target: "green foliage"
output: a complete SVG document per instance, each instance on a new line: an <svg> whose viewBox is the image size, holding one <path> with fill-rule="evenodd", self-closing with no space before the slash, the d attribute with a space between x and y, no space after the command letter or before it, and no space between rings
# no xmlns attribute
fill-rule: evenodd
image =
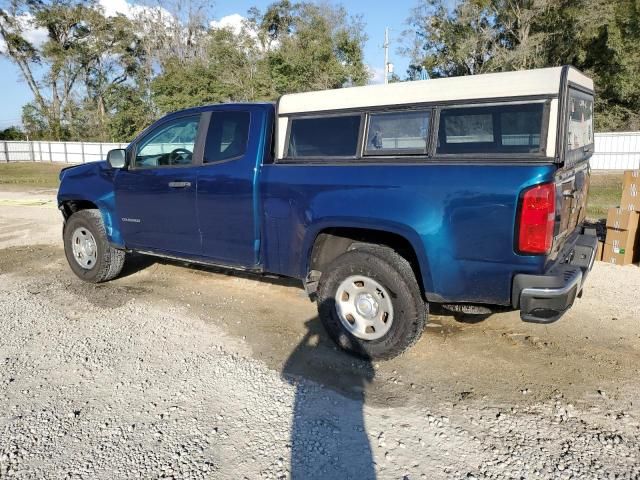
<svg viewBox="0 0 640 480"><path fill-rule="evenodd" d="M13 0L7 9L0 10L0 35L7 45L6 54L19 68L34 97L33 101L23 108L23 124L30 138L48 138L58 140L84 139L105 141L110 139L108 117L113 111L113 105L107 104L107 98L113 98L112 91L136 74L144 60L132 22L122 16L106 18L94 0L56 0L49 1ZM26 20L30 22L30 27L44 29L48 36L42 45L34 45L25 38Z"/></svg>
<svg viewBox="0 0 640 480"><path fill-rule="evenodd" d="M34 102L31 102L24 105L22 109L22 120L23 126L29 138L33 140L54 139L49 128L48 120L41 110L36 106ZM63 137L67 137L66 133Z"/></svg>
<svg viewBox="0 0 640 480"><path fill-rule="evenodd" d="M163 66L163 72L154 79L151 86L154 103L162 113L199 105L233 101L246 101L271 98L271 93L265 79L265 61L258 55L251 39L247 35L235 33L227 29L214 29L209 34L205 48L206 58L195 59L186 64L180 62L173 58L166 59Z"/></svg>
<svg viewBox="0 0 640 480"><path fill-rule="evenodd" d="M637 0L490 0L458 0L451 9L450 2L443 0L422 0L414 10L407 35L411 46L404 51L413 61L407 75L410 79L416 78L421 65L431 77L449 76L572 64L593 77L596 85L596 129L601 130L638 130L640 125L640 5Z"/></svg>
<svg viewBox="0 0 640 480"><path fill-rule="evenodd" d="M157 112L150 99L148 93L140 89L137 84L121 84L110 91L106 98L106 103L111 106L107 121L107 125L109 134L109 141L114 142L130 142L139 133L151 123L157 116Z"/></svg>
<svg viewBox="0 0 640 480"><path fill-rule="evenodd" d="M244 26L239 31L209 27L205 0L162 1L161 5L178 9L169 15L166 9L147 7L131 18L122 16L106 17L96 0L11 0L0 11L0 38L7 44L3 53L16 64L35 98L23 108L23 126L29 138L128 141L160 114L195 105L232 101L274 100L281 94L366 84L370 76L363 58L364 33L362 18L350 16L346 8L325 3L278 1L263 10L251 8ZM407 79L419 78L422 70L432 77L438 77L571 64L591 74L596 84L596 127L600 130L640 129L640 4L635 0L459 0L421 0L410 18L409 46L404 52L412 58ZM25 20L47 32L46 42L38 46L27 39Z"/></svg>
<svg viewBox="0 0 640 480"><path fill-rule="evenodd" d="M269 72L276 95L292 92L298 92L365 84L368 79L368 72L363 60L362 47L366 39L362 33L362 23L360 18L350 19L344 7L333 8L326 5L319 6L309 3L290 5L288 0L269 7L264 18L269 21L273 16L270 12L275 9L279 12L278 18L286 18L286 28L273 29L272 22L263 20L261 27L267 31L272 39L278 41L279 47L270 52L267 59ZM286 15L282 15L283 5L291 7ZM274 30L282 33L273 35Z"/></svg>
<svg viewBox="0 0 640 480"><path fill-rule="evenodd" d="M349 19L345 9L306 3L293 4L286 0L268 6L264 13L253 8L244 27L239 33L226 29L212 29L208 33L203 56L186 63L168 57L163 64L163 72L152 81L153 100L162 113L190 106L230 101L275 100L280 94L364 84L369 79L362 52L364 41L360 19Z"/></svg>
<svg viewBox="0 0 640 480"><path fill-rule="evenodd" d="M30 138L45 138L61 140L129 141L159 114L196 105L233 101L273 100L285 93L365 84L369 78L362 51L365 40L361 18L350 18L344 7L333 7L328 4L298 3L282 0L269 6L264 12L252 7L245 25L240 31L210 27L206 14L206 0L195 0L157 3L165 8L146 7L130 18L122 16L106 17L96 0L10 0L8 9L0 9L0 35L8 46L6 54L19 68L35 99L23 107L23 125ZM32 26L47 30L47 40L41 45L30 44L25 34L24 18L32 18Z"/></svg>
<svg viewBox="0 0 640 480"><path fill-rule="evenodd" d="M0 140L8 141L23 140L27 139L24 133L20 128L15 126L11 126L0 131Z"/></svg>

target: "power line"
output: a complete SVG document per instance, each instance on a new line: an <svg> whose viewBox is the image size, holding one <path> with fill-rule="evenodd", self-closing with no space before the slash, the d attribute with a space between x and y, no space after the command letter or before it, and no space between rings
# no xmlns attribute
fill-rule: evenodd
<svg viewBox="0 0 640 480"><path fill-rule="evenodd" d="M384 53L384 84L388 84L389 64L389 27L385 27L384 44L383 43Z"/></svg>

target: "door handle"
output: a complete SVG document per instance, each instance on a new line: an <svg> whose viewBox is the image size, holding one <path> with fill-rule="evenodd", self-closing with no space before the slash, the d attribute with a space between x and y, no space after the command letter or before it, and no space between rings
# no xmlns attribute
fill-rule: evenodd
<svg viewBox="0 0 640 480"><path fill-rule="evenodd" d="M181 181L171 181L173 182L169 182L168 185L171 188L184 188L189 187L191 186L191 182Z"/></svg>

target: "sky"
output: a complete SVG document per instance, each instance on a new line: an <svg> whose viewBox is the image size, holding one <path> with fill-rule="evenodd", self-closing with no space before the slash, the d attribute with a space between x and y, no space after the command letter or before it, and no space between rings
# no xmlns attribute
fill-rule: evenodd
<svg viewBox="0 0 640 480"><path fill-rule="evenodd" d="M395 52L400 45L400 37L412 8L417 4L417 0L395 0L391 3L378 2L374 0L343 0L343 4L351 14L362 14L365 23L368 39L364 50L366 63L370 66L373 73L372 83L381 83L383 78L384 56L382 47L385 27L390 27L390 62L394 64L394 71L402 76L408 65L408 60ZM33 99L28 87L21 78L18 68L5 57L0 55L0 129L20 124L22 106ZM218 0L213 7L213 17L224 24L234 20L234 15L245 15L249 7L256 6L262 10L274 0ZM135 0L120 0L100 0L107 14L129 8L131 4L135 4Z"/></svg>

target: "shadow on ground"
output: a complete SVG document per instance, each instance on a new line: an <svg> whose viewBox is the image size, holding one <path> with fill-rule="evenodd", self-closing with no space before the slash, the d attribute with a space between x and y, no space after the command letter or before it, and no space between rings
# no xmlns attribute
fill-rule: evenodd
<svg viewBox="0 0 640 480"><path fill-rule="evenodd" d="M281 286L303 288L302 283L298 280L291 278L272 275L260 275L259 273L232 269L210 265L198 264L183 260L172 259L142 254L130 253L127 256L124 268L117 278L125 278L147 269L155 265L171 265L184 267L194 271L210 274L217 274L236 277L254 281L263 282Z"/></svg>
<svg viewBox="0 0 640 480"><path fill-rule="evenodd" d="M294 410L291 431L291 479L357 478L365 480L375 478L375 464L365 425L363 410L366 386L373 381L375 373L370 361L351 359L352 367L342 374L322 367L323 363L317 361L329 354L335 356L337 351L326 344L330 341L326 336L319 319L315 318L305 322L306 333L284 364L282 376L296 387ZM350 386L344 395L330 395L319 385ZM331 379L337 375L349 378ZM311 380L315 383L304 382L300 379ZM339 351L338 356L346 356Z"/></svg>

